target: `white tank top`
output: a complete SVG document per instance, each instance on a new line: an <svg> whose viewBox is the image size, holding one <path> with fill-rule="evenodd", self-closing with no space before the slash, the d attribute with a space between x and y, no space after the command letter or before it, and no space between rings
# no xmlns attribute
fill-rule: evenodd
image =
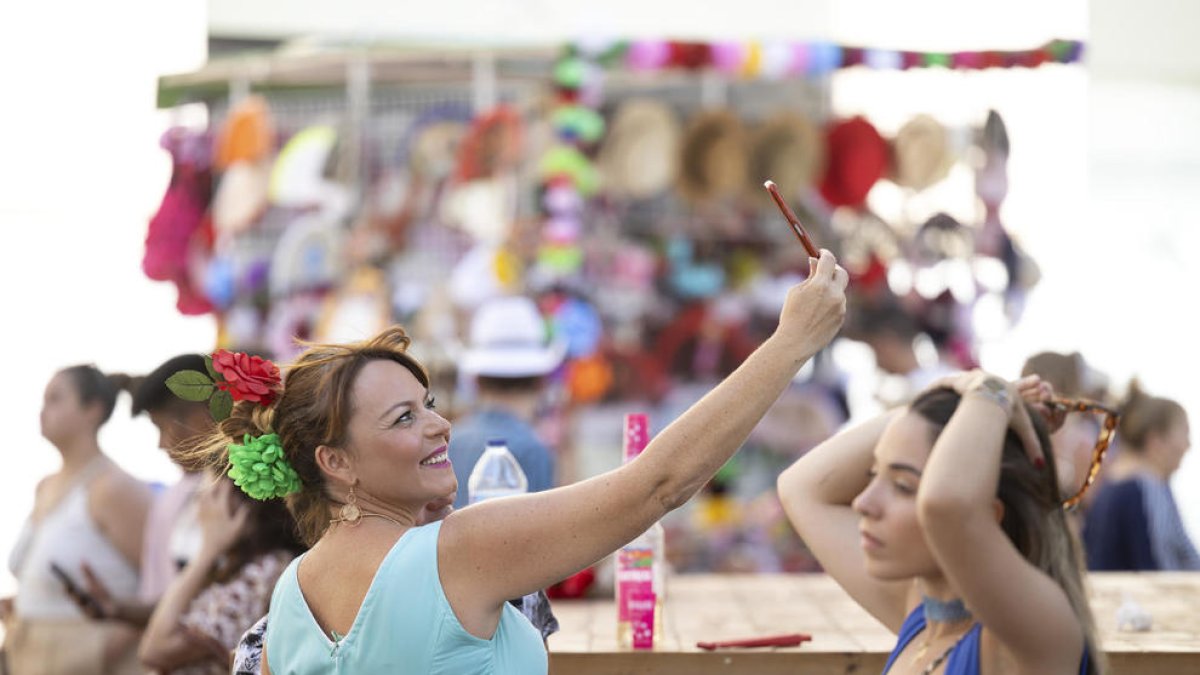
<svg viewBox="0 0 1200 675"><path fill-rule="evenodd" d="M90 485L104 465L97 463L86 468L63 500L36 525L28 519L10 556L10 568L19 582L14 607L16 615L22 619L45 620L80 618L83 614L67 594L62 582L51 572L51 563L56 563L82 587L86 587L81 567L85 561L117 599L131 599L137 597L138 572L102 533L92 518L87 505Z"/></svg>

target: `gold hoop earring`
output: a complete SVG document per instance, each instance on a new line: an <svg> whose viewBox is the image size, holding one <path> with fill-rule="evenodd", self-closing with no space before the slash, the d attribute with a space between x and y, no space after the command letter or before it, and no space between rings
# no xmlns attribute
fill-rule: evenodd
<svg viewBox="0 0 1200 675"><path fill-rule="evenodd" d="M346 523L350 525L356 525L361 521L362 513L357 504L357 499L353 484L349 490L347 497L347 502L341 507L337 521Z"/></svg>

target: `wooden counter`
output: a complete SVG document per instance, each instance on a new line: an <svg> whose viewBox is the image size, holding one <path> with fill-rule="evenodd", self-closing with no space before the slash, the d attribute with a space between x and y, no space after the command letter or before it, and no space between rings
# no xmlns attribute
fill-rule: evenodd
<svg viewBox="0 0 1200 675"><path fill-rule="evenodd" d="M880 674L896 637L866 613L827 576L819 575L682 575L669 578L663 641L658 652L620 652L616 648L614 603L610 600L554 601L554 609L562 630L549 639L552 675L582 675L748 673L826 675L851 673ZM1143 574L1091 574L1094 613L1114 675L1200 675L1200 573L1151 573ZM738 639L784 633L809 633L814 639L798 648L706 651L697 649L695 642ZM1126 593L1154 615L1154 629L1145 633L1117 632L1115 614Z"/></svg>

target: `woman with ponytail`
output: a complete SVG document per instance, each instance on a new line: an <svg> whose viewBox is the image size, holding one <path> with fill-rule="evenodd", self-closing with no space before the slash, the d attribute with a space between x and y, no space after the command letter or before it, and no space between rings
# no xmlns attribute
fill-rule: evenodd
<svg viewBox="0 0 1200 675"><path fill-rule="evenodd" d="M948 378L922 393L910 404L838 434L805 455L779 477L779 496L790 520L824 568L860 605L899 636L884 673L890 675L943 673L947 675L1087 675L1105 671L1085 591L1078 547L1067 525L1044 417L1053 418L1049 389L1034 376L1011 383L977 370Z"/></svg>
<svg viewBox="0 0 1200 675"><path fill-rule="evenodd" d="M1119 450L1086 514L1084 533L1089 569L1112 571L1167 570L1200 570L1200 556L1184 528L1169 482L1190 446L1188 415L1176 401L1146 394L1135 380L1121 409L1122 413L1118 428Z"/></svg>
<svg viewBox="0 0 1200 675"><path fill-rule="evenodd" d="M86 561L91 573L108 587L116 597L132 599L136 596L144 525L151 498L150 488L118 467L100 448L98 437L100 428L112 415L119 391L130 386L128 376L106 375L93 365L79 365L59 371L46 386L40 418L41 433L61 454L62 468L37 484L33 510L10 556L10 567L19 584L4 648L11 673L67 674L136 673L136 632L124 625L89 621L77 602L86 603L83 566Z"/></svg>

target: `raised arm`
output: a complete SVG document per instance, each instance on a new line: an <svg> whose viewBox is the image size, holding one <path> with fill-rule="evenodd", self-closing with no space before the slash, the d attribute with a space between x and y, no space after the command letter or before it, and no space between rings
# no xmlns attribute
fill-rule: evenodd
<svg viewBox="0 0 1200 675"><path fill-rule="evenodd" d="M669 511L683 504L716 472L737 449L806 360L826 344L840 328L845 309L846 274L825 251L807 280L789 290L777 330L732 374L656 436L638 459L616 470L570 486L514 498L486 502L457 512L446 518L439 543L439 563L443 585L455 611L468 629L469 617L498 617L501 603L550 585L598 560L634 538Z"/></svg>
<svg viewBox="0 0 1200 675"><path fill-rule="evenodd" d="M854 499L870 483L869 473L874 461L874 449L886 427L904 409L898 409L883 414L860 425L841 431L806 454L781 474L777 482L779 497L790 522L823 567L856 601L892 631L898 632L905 617L907 594L912 583L879 581L868 574L858 532L859 517L851 506Z"/></svg>
<svg viewBox="0 0 1200 675"><path fill-rule="evenodd" d="M953 385L964 397L936 442L922 476L917 498L918 515L930 549L947 579L957 588L975 615L1028 672L1073 672L1083 648L1083 630L1064 591L1055 581L1025 559L1002 530L997 518L997 492L1004 438L1010 426L1024 439L1027 451L1036 464L1042 452L1015 385L978 371L956 378ZM1056 542L1068 550L1066 542Z"/></svg>

